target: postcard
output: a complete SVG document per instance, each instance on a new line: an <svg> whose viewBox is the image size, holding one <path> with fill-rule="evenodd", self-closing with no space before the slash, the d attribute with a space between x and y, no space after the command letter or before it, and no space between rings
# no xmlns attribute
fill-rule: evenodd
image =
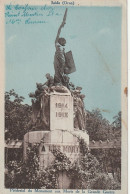
<svg viewBox="0 0 130 194"><path fill-rule="evenodd" d="M127 134L127 66L127 8L126 1L120 0L57 0L4 0L0 2L0 26L1 30L0 41L1 76L1 100L0 105L1 115L0 148L1 152L0 163L1 167L0 178L0 194L17 193L56 193L64 194L71 193L76 194L80 193L89 194L127 194L127 173Z"/></svg>

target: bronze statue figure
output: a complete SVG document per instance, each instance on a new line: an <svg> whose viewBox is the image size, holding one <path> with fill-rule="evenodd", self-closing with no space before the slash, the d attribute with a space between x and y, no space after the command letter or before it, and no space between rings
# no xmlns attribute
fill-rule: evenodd
<svg viewBox="0 0 130 194"><path fill-rule="evenodd" d="M66 86L69 90L69 77L66 75L72 73L76 71L75 65L73 57L72 52L70 51L66 53L65 52L65 47L66 41L65 39L60 37L61 30L64 26L66 23L67 12L67 8L66 8L62 23L61 24L58 30L57 37L56 35L55 46L56 50L54 58L54 70L55 68L54 83L56 85L61 85Z"/></svg>
<svg viewBox="0 0 130 194"><path fill-rule="evenodd" d="M55 42L55 46L56 50L54 58L54 67L55 71L54 80L55 84L62 85L64 85L64 77L65 61L65 47L64 49L66 42L67 41L63 38L58 37L60 36L61 30L64 26L66 21L67 11L67 7L66 9L63 20L58 30L57 36Z"/></svg>

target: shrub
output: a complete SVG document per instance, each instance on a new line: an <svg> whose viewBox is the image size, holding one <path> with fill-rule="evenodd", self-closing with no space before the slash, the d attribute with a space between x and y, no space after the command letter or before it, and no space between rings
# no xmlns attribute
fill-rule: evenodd
<svg viewBox="0 0 130 194"><path fill-rule="evenodd" d="M89 184L90 189L94 189L107 190L117 190L121 189L120 186L119 182L115 181L113 177L111 177L108 175L104 173L99 173L98 175L97 173L95 177L92 181L91 179L90 186Z"/></svg>

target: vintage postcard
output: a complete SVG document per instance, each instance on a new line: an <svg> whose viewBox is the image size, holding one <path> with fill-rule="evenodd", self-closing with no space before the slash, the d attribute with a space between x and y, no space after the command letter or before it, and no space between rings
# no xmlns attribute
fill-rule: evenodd
<svg viewBox="0 0 130 194"><path fill-rule="evenodd" d="M0 178L0 194L17 193L57 193L64 194L71 193L76 194L80 193L89 194L127 194L127 174L127 73L127 25L126 12L127 8L126 1L122 0L53 0L2 0L0 3L0 48L1 70L1 94L0 111L1 109L0 128L0 149L1 153L0 162L1 167Z"/></svg>

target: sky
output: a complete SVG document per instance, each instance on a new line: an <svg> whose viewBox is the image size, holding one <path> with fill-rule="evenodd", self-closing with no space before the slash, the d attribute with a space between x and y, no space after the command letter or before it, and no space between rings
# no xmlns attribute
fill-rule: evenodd
<svg viewBox="0 0 130 194"><path fill-rule="evenodd" d="M100 109L103 116L111 122L113 121L113 117L121 110L121 7L68 7L68 10L66 24L62 30L61 37L65 38L67 42L65 48L67 53L70 49L72 52L76 67L76 72L70 74L70 80L77 86L82 86L82 93L86 96L84 100L86 109L90 111L97 108ZM36 88L36 82L43 83L46 81L45 74L50 73L53 77L54 73L54 68L53 64L54 58L55 48L54 44L58 29L62 21L65 10L65 7L53 7L54 13L47 16L47 12L43 10L43 16L29 17L34 21L42 20L44 19L45 23L29 24L25 24L25 22L11 24L7 22L10 18L6 17L6 22L5 29L6 33L5 38L5 52L6 68L5 83L6 81L5 90L8 91L13 88L19 95L26 97L24 103L31 104L31 100L28 95L30 92L34 92ZM21 17L22 21L25 21L27 17Z"/></svg>

